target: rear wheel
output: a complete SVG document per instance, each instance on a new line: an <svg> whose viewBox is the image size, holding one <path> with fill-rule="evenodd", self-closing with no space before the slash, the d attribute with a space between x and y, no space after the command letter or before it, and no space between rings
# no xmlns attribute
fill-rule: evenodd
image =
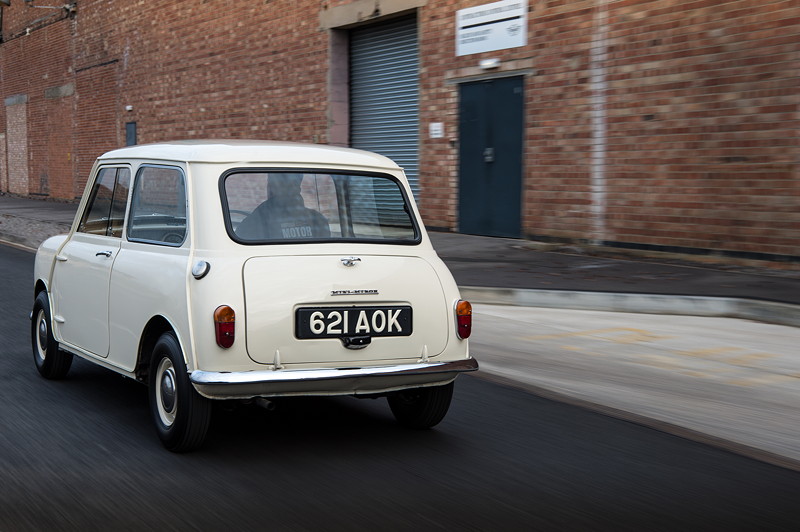
<svg viewBox="0 0 800 532"><path fill-rule="evenodd" d="M398 422L407 427L419 429L427 429L440 423L447 413L451 402L454 386L454 381L444 386L417 388L395 392L388 395L387 399L392 412Z"/></svg>
<svg viewBox="0 0 800 532"><path fill-rule="evenodd" d="M159 339L153 350L150 368L149 394L151 414L160 439L167 449L174 452L187 452L199 448L203 443L210 425L211 405L209 400L199 395L193 387L188 376L179 344L173 333L164 333Z"/></svg>
<svg viewBox="0 0 800 532"><path fill-rule="evenodd" d="M47 379L60 379L65 377L70 369L73 358L72 354L60 350L54 338L51 327L52 322L50 312L49 300L46 292L42 291L37 296L34 303L31 326L31 339L34 362L40 374Z"/></svg>

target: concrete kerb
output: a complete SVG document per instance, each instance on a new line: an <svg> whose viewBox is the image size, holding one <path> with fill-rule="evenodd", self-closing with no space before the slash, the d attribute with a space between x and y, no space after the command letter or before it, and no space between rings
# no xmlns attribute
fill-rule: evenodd
<svg viewBox="0 0 800 532"><path fill-rule="evenodd" d="M460 286L461 296L474 303L531 307L637 313L739 318L787 326L800 327L800 306L775 302L735 298L624 293L597 292Z"/></svg>
<svg viewBox="0 0 800 532"><path fill-rule="evenodd" d="M0 244L10 246L29 251L35 252L37 248L33 248L27 240L19 238L15 235L7 233L0 231Z"/></svg>
<svg viewBox="0 0 800 532"><path fill-rule="evenodd" d="M27 217L0 213L0 242L31 250L36 251L41 242L54 235L68 233L71 227L71 223L48 221L44 221Z"/></svg>
<svg viewBox="0 0 800 532"><path fill-rule="evenodd" d="M800 306L783 303L734 298L599 292L571 291L460 286L461 296L474 303L530 307L639 313L738 318L794 327L800 327ZM30 241L17 238L13 235L0 233L0 243L35 253L36 249Z"/></svg>
<svg viewBox="0 0 800 532"><path fill-rule="evenodd" d="M729 317L747 319L775 324L800 327L800 306L790 304L739 298L603 292L460 286L463 298L476 303L564 309L718 317ZM33 252L43 240L54 234L67 233L71 224L60 222L48 222L11 215L3 215L0 230L0 242Z"/></svg>

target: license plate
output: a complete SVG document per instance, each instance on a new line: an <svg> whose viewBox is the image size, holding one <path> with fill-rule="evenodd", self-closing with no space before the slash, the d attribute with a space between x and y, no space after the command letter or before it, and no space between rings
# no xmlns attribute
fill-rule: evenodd
<svg viewBox="0 0 800 532"><path fill-rule="evenodd" d="M381 337L392 336L408 336L412 334L412 308L408 306L360 307L310 307L297 309L295 317L295 335L298 339L335 338L359 336Z"/></svg>

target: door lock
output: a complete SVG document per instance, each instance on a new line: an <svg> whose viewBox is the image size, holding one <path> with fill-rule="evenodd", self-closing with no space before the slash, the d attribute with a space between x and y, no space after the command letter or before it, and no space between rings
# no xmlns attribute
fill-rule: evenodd
<svg viewBox="0 0 800 532"><path fill-rule="evenodd" d="M484 149L483 154L484 161L487 163L491 163L494 162L494 148L492 147L488 147Z"/></svg>

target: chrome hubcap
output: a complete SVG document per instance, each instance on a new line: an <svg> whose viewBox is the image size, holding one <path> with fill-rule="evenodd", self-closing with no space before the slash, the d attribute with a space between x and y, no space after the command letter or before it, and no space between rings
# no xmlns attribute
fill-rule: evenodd
<svg viewBox="0 0 800 532"><path fill-rule="evenodd" d="M167 426L171 426L174 422L177 409L177 401L176 378L174 367L169 359L163 358L159 364L158 371L158 379L156 385L157 402L159 414L162 422Z"/></svg>
<svg viewBox="0 0 800 532"><path fill-rule="evenodd" d="M174 410L175 400L175 394L174 377L171 370L170 370L163 376L161 388L162 400L165 410L170 411Z"/></svg>
<svg viewBox="0 0 800 532"><path fill-rule="evenodd" d="M46 347L48 343L48 334L47 323L45 319L44 312L40 311L37 316L38 326L38 350L37 348L38 355L41 360L44 360L46 355Z"/></svg>

